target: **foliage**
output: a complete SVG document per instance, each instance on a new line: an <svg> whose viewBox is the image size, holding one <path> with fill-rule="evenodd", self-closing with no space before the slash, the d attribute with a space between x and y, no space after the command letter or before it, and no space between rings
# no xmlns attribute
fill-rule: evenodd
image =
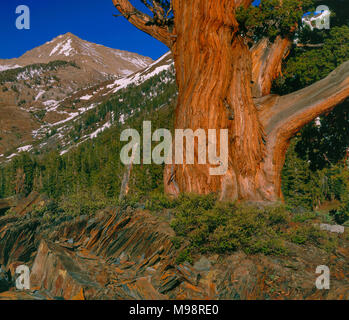
<svg viewBox="0 0 349 320"><path fill-rule="evenodd" d="M349 26L345 25L331 28L329 34L325 33L323 46L318 48L305 49L303 48L296 48L288 60L283 71L283 75L278 79L274 88L274 92L284 94L298 90L314 83L324 78L332 71L344 62L349 60Z"/></svg>
<svg viewBox="0 0 349 320"><path fill-rule="evenodd" d="M160 211L164 209L170 209L175 207L177 202L172 199L171 200L168 196L161 192L157 192L150 194L150 196L146 198L145 204L145 208L148 210L156 212L156 211Z"/></svg>
<svg viewBox="0 0 349 320"><path fill-rule="evenodd" d="M102 193L106 198L115 199L119 196L121 181L125 169L120 160L120 150L125 143L120 142L120 132L126 128L134 128L142 133L143 120L152 120L153 128L172 128L172 124L168 119L173 119L173 105L176 95L176 87L174 83L172 71L165 71L136 87L132 86L117 93L109 100L83 115L79 122L75 122L68 134L74 139L82 137L97 128L97 124L105 123L114 114L115 122L113 126L101 134L95 139L87 141L74 148L65 155L60 155L57 149L50 151L39 149L34 156L23 152L7 164L0 166L0 198L14 195L16 188L16 176L19 169L23 169L25 178L24 187L26 194L33 190L45 193L51 198L58 199L78 194L82 190L95 189ZM131 194L145 194L162 188L163 165L142 165L133 167L131 180L129 185ZM57 134L57 129L53 128L47 138ZM126 124L118 121L122 115ZM35 116L44 116L44 114L35 114Z"/></svg>
<svg viewBox="0 0 349 320"><path fill-rule="evenodd" d="M63 210L66 215L73 216L90 215L95 213L105 208L109 205L113 205L113 200L107 199L105 195L99 190L95 188L91 188L93 189L82 190L76 193L67 196L63 196L59 202L59 207Z"/></svg>
<svg viewBox="0 0 349 320"><path fill-rule="evenodd" d="M299 139L295 149L297 153L302 159L310 161L310 169L314 171L333 166L343 160L346 155L349 144L349 121L348 102L347 102L337 107L330 113L326 117L322 117L317 123L313 122L306 126L302 131L302 139Z"/></svg>
<svg viewBox="0 0 349 320"><path fill-rule="evenodd" d="M286 164L283 171L283 190L287 203L306 208L315 208L325 201L337 200L342 201L348 192L348 163L344 162L349 142L349 116L348 101L345 101L331 112L304 127L301 132L293 141L287 155ZM349 59L349 39L348 12L335 1L328 1L327 5L336 13L331 16L331 29L310 32L305 27L299 35L299 41L303 43L322 43L322 47L294 47L283 67L282 76L275 81L272 92L283 95L301 89L322 79L341 64Z"/></svg>
<svg viewBox="0 0 349 320"><path fill-rule="evenodd" d="M336 210L334 209L330 211L330 215L333 216L334 219L336 223L340 224L344 224L345 222L349 221L349 199L348 199Z"/></svg>
<svg viewBox="0 0 349 320"><path fill-rule="evenodd" d="M166 26L169 27L171 31L174 24L173 15L173 13L171 1L173 0L140 0L141 4L142 2L152 14L152 16L153 16L151 20L147 22L147 26L148 25Z"/></svg>
<svg viewBox="0 0 349 320"><path fill-rule="evenodd" d="M289 149L282 175L283 191L289 210L281 206L259 208L228 203L217 202L215 195L203 196L183 195L173 201L162 193L162 181L163 165L142 165L133 167L128 197L119 204L117 200L121 182L125 169L119 158L123 144L119 141L121 131L126 128L134 128L141 132L143 120L151 120L153 127L173 129L172 119L176 92L172 74L165 72L137 86L133 86L118 92L108 101L89 111L71 126L69 135L75 142L86 136L110 118L113 126L94 139L80 144L63 156L56 151L37 150L37 155L22 154L0 168L0 197L7 197L20 190L27 194L33 190L37 190L53 199L45 208L34 210L33 214L41 217L49 222L81 215L91 215L110 204L136 207L141 205L154 212L170 209L176 215L171 225L177 234L172 243L180 252L177 262L192 261L193 254L206 252L229 253L240 249L250 254L287 255L287 241L302 245L312 244L331 250L334 246L334 240L312 225L318 214L312 211L325 201L340 200L343 206L331 213L338 223L346 222L348 215L349 174L347 166L342 161L348 135L347 117L344 105L321 121L321 127L311 124L293 140ZM304 87L324 77L342 62L348 59L349 27L338 26L328 33L318 35L324 42L323 49L294 49L284 67L283 77L277 80L274 86L274 92L284 94ZM300 19L299 1L284 1L284 6L280 7L272 0L264 0L259 8L239 9L239 20L247 35L255 40L264 35L274 38L279 34L284 36L291 33L293 25ZM5 79L12 79L17 73L16 69L0 75ZM35 116L42 118L45 114L39 111ZM54 127L51 136L58 132ZM59 63L55 67L64 66ZM17 187L21 180L21 188Z"/></svg>
<svg viewBox="0 0 349 320"><path fill-rule="evenodd" d="M345 163L339 162L335 165L317 170L313 171L311 168L311 161L300 158L296 151L298 145L303 138L303 135L298 135L292 142L286 155L286 161L282 173L282 190L287 204L294 208L299 208L296 210L312 210L316 208L325 201L334 201L332 200L344 201L349 193L349 169Z"/></svg>
<svg viewBox="0 0 349 320"><path fill-rule="evenodd" d="M189 195L182 195L176 200L175 217L171 224L176 233L173 243L177 249L182 247L178 260L191 260L192 255L199 253L230 253L240 249L249 254L261 253L267 255L288 255L288 241L298 244L311 244L323 248L330 249L334 247L332 237L313 225L314 216L310 216L301 223L295 223L290 212L285 207L277 205L258 208L254 206L239 205L231 203L224 203L217 201L214 195L205 196Z"/></svg>
<svg viewBox="0 0 349 320"><path fill-rule="evenodd" d="M59 223L70 220L79 216L92 216L98 212L113 204L111 200L106 198L100 191L93 189L91 190L82 190L74 194L67 196L65 196L58 200L49 200L45 201L45 205L40 207L34 207L34 209L27 214L26 218L41 218L44 222L52 224L53 223Z"/></svg>
<svg viewBox="0 0 349 320"><path fill-rule="evenodd" d="M16 68L3 71L0 72L0 84L2 84L6 82L14 82L16 81L18 76L23 73L26 74L30 74L31 71L39 70L40 71L52 71L56 70L60 68L64 68L70 66L75 68L79 68L74 62L68 61L56 60L50 62L46 64L42 63L34 64L23 67Z"/></svg>
<svg viewBox="0 0 349 320"><path fill-rule="evenodd" d="M243 34L250 38L255 42L264 37L270 38L272 42L277 36L290 37L294 34L296 25L300 23L303 14L312 4L312 0L284 0L281 5L279 0L262 0L259 6L252 6L245 8L242 6L237 9L237 18L241 30Z"/></svg>

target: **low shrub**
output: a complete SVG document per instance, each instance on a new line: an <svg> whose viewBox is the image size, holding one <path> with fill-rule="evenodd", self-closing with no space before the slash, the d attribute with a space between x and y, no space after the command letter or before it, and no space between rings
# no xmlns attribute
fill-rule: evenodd
<svg viewBox="0 0 349 320"><path fill-rule="evenodd" d="M339 224L345 224L348 220L349 222L349 201L345 201L340 207L341 208L335 209L330 211L330 215L334 218L335 222Z"/></svg>
<svg viewBox="0 0 349 320"><path fill-rule="evenodd" d="M194 254L216 253L223 254L241 250L248 254L254 254L261 253L267 255L287 255L289 251L287 243L292 242L299 245L314 245L327 250L332 250L336 244L331 236L314 225L315 214L308 213L301 216L294 216L282 205L260 207L230 203L219 202L214 195L205 196L189 195L181 195L177 201L177 205L174 209L175 215L171 225L177 235L173 240L175 247L181 249L178 259L189 261Z"/></svg>

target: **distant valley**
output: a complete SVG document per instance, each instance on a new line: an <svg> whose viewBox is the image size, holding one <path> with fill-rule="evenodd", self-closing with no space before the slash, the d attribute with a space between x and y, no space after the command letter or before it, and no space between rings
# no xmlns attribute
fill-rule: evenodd
<svg viewBox="0 0 349 320"><path fill-rule="evenodd" d="M68 134L84 113L99 106L103 102L107 101L118 91L132 85L138 85L158 74L171 68L173 62L170 52L154 62L151 58L141 56L137 54L109 48L85 41L70 33L67 33L56 38L35 49L29 51L19 58L4 60L0 60L0 163L9 161L21 152L29 152L38 153L59 147L63 155L76 141ZM112 120L123 121L124 115L120 115L116 120L116 115L110 114L102 122L93 124L93 131L86 133L84 139L97 136L98 133L109 127ZM173 81L173 72L170 77Z"/></svg>

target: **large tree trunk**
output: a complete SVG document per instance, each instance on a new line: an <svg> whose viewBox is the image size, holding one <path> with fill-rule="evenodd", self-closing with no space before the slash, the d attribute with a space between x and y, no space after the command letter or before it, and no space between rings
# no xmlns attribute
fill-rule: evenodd
<svg viewBox="0 0 349 320"><path fill-rule="evenodd" d="M165 172L165 188L168 193L189 192L205 194L213 192L221 192L221 198L233 200L237 199L260 200L275 200L280 196L280 192L268 178L269 172L265 172L263 165L265 154L264 135L252 94L252 55L247 45L236 32L238 27L234 14L234 2L227 0L216 2L195 0L191 1L174 1L175 18L176 42L172 49L174 56L179 94L178 103L175 114L175 129L205 129L206 133L211 129L229 129L229 163L228 172L222 176L211 176L209 172L210 164L179 165L169 166ZM196 142L195 147L195 154L197 154L198 146Z"/></svg>
<svg viewBox="0 0 349 320"><path fill-rule="evenodd" d="M228 171L223 175L219 176L210 175L210 164L198 164L198 147L197 140L193 148L196 155L196 164L176 164L166 166L164 175L165 191L176 196L181 192L192 192L201 194L218 193L223 200L276 201L282 198L281 187L281 173L290 139L306 124L320 115L329 111L349 96L349 62L343 64L326 78L307 88L283 97L270 95L272 81L280 74L282 61L288 53L291 45L291 40L278 37L273 44L264 38L250 49L238 32L238 24L235 18L235 9L241 5L248 6L254 0L172 0L174 15L174 28L150 23L150 17L134 8L128 0L113 0L114 4L126 19L140 29L166 44L172 51L175 60L176 76L179 91L177 107L175 113L175 129L204 129L207 135L209 129L229 129ZM156 7L150 8L158 18L164 13ZM215 147L220 150L220 140Z"/></svg>

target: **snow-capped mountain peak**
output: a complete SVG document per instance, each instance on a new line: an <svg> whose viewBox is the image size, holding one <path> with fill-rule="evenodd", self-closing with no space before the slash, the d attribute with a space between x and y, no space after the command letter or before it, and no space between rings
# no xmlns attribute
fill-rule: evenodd
<svg viewBox="0 0 349 320"><path fill-rule="evenodd" d="M0 71L20 66L24 66L37 63L46 63L57 60L73 61L85 70L90 70L98 73L106 79L113 77L123 77L138 71L146 67L154 61L151 58L142 56L138 54L111 48L101 45L86 41L69 32L58 36L42 45L27 52L19 58L15 59L0 60Z"/></svg>

